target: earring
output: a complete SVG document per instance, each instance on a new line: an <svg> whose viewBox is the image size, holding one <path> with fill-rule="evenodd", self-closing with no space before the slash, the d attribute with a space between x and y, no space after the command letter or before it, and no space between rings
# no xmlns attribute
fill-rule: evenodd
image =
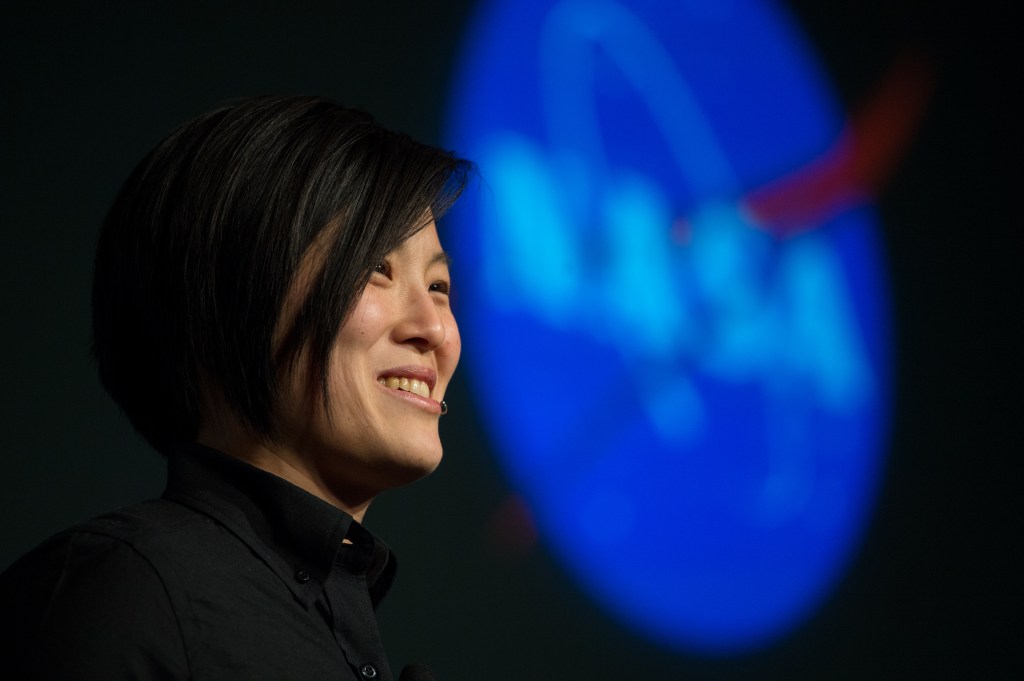
<svg viewBox="0 0 1024 681"><path fill-rule="evenodd" d="M444 415L448 413L448 406L446 402L447 401L442 400L441 403L441 415Z"/></svg>

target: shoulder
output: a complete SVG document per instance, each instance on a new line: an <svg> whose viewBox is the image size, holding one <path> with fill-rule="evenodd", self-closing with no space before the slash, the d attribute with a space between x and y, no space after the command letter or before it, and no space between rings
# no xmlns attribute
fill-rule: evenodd
<svg viewBox="0 0 1024 681"><path fill-rule="evenodd" d="M122 508L97 517L66 530L64 534L71 533L116 539L132 545L144 545L149 542L158 541L173 541L177 537L212 525L212 521L206 516L186 506L164 499L157 499Z"/></svg>
<svg viewBox="0 0 1024 681"><path fill-rule="evenodd" d="M180 573L194 572L193 563L210 564L239 542L224 540L228 531L219 523L202 513L173 501L158 499L119 509L71 527L51 537L10 566L0 577L0 604L6 612L15 609L45 617L54 603L68 600L79 587L97 601L96 605L139 596L135 591L144 588L151 590L150 597L174 600L176 587L181 583Z"/></svg>
<svg viewBox="0 0 1024 681"><path fill-rule="evenodd" d="M210 518L174 502L158 499L115 510L71 527L54 535L18 560L0 576L0 597L7 598L11 589L24 589L25 584L38 584L45 588L57 579L66 580L71 577L120 574L126 577L137 574L143 575L158 572L162 554L177 555L185 547L203 543L203 536L221 532Z"/></svg>
<svg viewBox="0 0 1024 681"><path fill-rule="evenodd" d="M179 622L159 562L159 554L173 551L174 544L185 542L190 528L201 529L206 522L202 517L167 502L156 501L138 505L98 517L55 535L12 565L0 578L0 645L3 660L21 660L27 678L58 678L74 669L73 678L123 678L116 670L134 670L129 678L150 678L140 666L184 671L186 667Z"/></svg>
<svg viewBox="0 0 1024 681"><path fill-rule="evenodd" d="M109 573L145 575L154 571L145 555L152 547L184 540L189 531L206 523L205 519L183 507L159 500L135 505L102 515L55 534L10 566L0 577L0 598L27 597L33 590L27 586L37 585L42 588L57 587L72 577Z"/></svg>

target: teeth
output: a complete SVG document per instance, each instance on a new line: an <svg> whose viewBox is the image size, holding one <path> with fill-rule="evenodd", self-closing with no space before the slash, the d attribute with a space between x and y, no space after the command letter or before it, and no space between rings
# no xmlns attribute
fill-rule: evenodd
<svg viewBox="0 0 1024 681"><path fill-rule="evenodd" d="M430 393L429 386L426 382L421 381L417 379L411 379L404 377L395 377L391 376L385 378L383 377L377 380L387 387L413 393L422 397L428 398Z"/></svg>

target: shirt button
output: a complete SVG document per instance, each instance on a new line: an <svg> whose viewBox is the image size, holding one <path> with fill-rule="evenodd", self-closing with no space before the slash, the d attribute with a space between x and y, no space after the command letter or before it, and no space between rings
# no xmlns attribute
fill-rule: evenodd
<svg viewBox="0 0 1024 681"><path fill-rule="evenodd" d="M302 569L297 569L294 575L295 580L300 583L305 583L310 580L310 576L308 572Z"/></svg>
<svg viewBox="0 0 1024 681"><path fill-rule="evenodd" d="M364 664L360 669L360 673L364 679L373 679L377 677L378 673L376 669L373 665L369 664Z"/></svg>

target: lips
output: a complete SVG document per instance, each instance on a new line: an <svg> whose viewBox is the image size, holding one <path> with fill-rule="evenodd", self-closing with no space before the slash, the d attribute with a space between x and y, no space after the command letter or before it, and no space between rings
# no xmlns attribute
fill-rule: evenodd
<svg viewBox="0 0 1024 681"><path fill-rule="evenodd" d="M408 366L392 368L383 371L377 376L377 381L388 388L408 392L428 399L436 383L436 372L432 369L425 367Z"/></svg>

